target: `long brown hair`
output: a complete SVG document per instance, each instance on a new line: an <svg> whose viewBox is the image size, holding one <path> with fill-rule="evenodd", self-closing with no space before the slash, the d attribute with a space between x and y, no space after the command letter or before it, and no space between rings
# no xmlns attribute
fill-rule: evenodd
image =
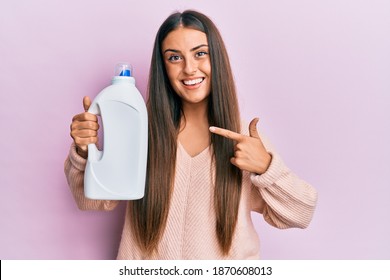
<svg viewBox="0 0 390 280"><path fill-rule="evenodd" d="M181 101L170 84L164 65L161 47L163 41L170 32L181 26L195 29L203 32L207 35L211 65L211 91L208 103L208 114L209 124L225 128L240 133L240 121L238 105L233 77L226 49L219 31L208 17L196 11L187 10L182 13L175 13L168 17L161 26L156 36L151 62L148 89L148 98L147 105L149 121L149 142L147 176L145 195L143 199L130 202L130 216L134 234L140 248L148 255L156 250L165 228L169 210L175 175L177 141L182 113L182 106ZM214 201L216 217L216 232L221 249L224 254L229 253L237 220L239 203L241 192L242 172L229 162L234 152L234 144L232 140L212 134L211 139L214 153L213 158L215 165L215 190Z"/></svg>

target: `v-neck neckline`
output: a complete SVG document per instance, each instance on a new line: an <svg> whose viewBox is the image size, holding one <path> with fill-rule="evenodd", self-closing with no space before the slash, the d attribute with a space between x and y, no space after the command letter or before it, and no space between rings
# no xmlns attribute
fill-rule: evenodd
<svg viewBox="0 0 390 280"><path fill-rule="evenodd" d="M186 156L187 157L191 159L196 159L200 157L208 151L209 151L210 147L210 145L209 145L200 152L197 154L193 156L190 155L185 148L181 143L182 142L178 141L177 140L179 148L181 149Z"/></svg>

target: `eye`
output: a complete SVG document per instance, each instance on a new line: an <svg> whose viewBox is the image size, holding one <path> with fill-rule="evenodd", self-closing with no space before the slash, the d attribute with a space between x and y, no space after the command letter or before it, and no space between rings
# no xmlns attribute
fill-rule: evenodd
<svg viewBox="0 0 390 280"><path fill-rule="evenodd" d="M209 54L205 51L201 51L197 52L195 56L197 57L201 57L206 55Z"/></svg>
<svg viewBox="0 0 390 280"><path fill-rule="evenodd" d="M178 55L171 55L168 57L168 61L175 62L180 60L182 58Z"/></svg>

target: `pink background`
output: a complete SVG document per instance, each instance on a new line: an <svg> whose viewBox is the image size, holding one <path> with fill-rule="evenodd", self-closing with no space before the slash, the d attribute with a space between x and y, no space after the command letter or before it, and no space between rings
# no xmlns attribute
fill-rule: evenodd
<svg viewBox="0 0 390 280"><path fill-rule="evenodd" d="M117 0L101 1L18 0L0 2L0 178L0 259L111 259L116 257L123 220L124 205L111 212L83 212L78 210L68 188L63 171L63 163L71 143L69 128L72 116L82 111L82 98L85 94L93 97L110 82L115 63L123 60L132 62L139 90L145 94L152 45L157 28L172 11L188 8L196 9L210 16L220 29L229 52L238 89L243 119L249 120L256 116L260 117L259 129L271 139L289 167L316 187L319 193L319 203L312 223L307 230L278 230L271 227L259 216L254 215L262 246L262 258L267 259L390 259L390 253L390 34L390 5L388 1L367 0L297 1L212 1L208 0L184 1Z"/></svg>

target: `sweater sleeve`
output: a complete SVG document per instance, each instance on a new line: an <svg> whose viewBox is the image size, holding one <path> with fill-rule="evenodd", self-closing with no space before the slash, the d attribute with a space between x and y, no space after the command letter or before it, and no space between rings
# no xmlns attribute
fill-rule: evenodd
<svg viewBox="0 0 390 280"><path fill-rule="evenodd" d="M275 227L283 229L290 228L306 228L312 220L317 201L317 191L311 185L300 178L287 167L280 156L275 150L272 144L264 135L260 134L260 137L266 149L272 157L271 163L266 172L260 175L251 173L250 178L252 185L252 193L251 197L252 205L252 210L262 214L267 223ZM249 135L248 124L242 120L242 134Z"/></svg>
<svg viewBox="0 0 390 280"><path fill-rule="evenodd" d="M69 186L77 205L80 210L103 210L107 211L112 210L118 205L119 201L109 200L94 200L86 198L84 194L84 172L86 164L86 160L76 153L76 147L74 143L72 143L69 153L65 161L64 166L64 170L67 181Z"/></svg>
<svg viewBox="0 0 390 280"><path fill-rule="evenodd" d="M271 225L281 229L290 228L306 228L312 219L317 201L317 191L309 184L301 179L285 166L285 164L277 153L269 151L272 156L272 161L267 171L261 175L251 174L250 176L253 186L253 198L252 202L253 210L262 213L265 220Z"/></svg>

